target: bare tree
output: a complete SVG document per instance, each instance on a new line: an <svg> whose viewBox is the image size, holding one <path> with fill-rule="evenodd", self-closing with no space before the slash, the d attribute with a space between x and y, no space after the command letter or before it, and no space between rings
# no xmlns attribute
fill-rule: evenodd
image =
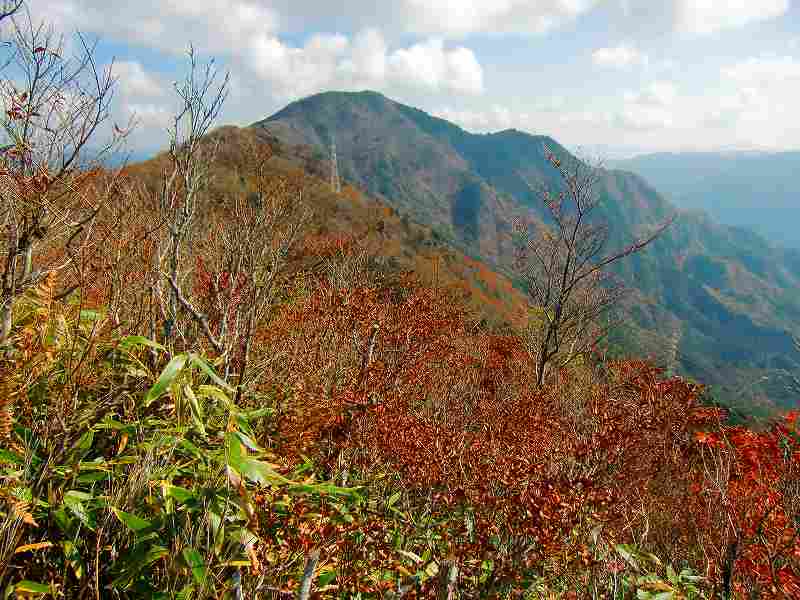
<svg viewBox="0 0 800 600"><path fill-rule="evenodd" d="M10 16L12 40L7 43L8 53L0 83L0 100L4 105L4 113L0 118L4 145L0 150L0 222L4 237L0 254L0 346L7 345L12 323L12 303L27 289L35 285L49 273L74 263L79 250L89 239L92 224L100 208L99 200L85 190L97 172L99 161L119 144L128 132L115 126L112 139L89 160L85 156L88 142L108 118L116 80L112 75L113 61L106 70L100 69L94 59L95 48L78 32L79 49L75 58L65 58L63 38L56 38L52 28L33 24L27 11L21 24L14 15L21 3L7 1L0 9L0 20Z"/></svg>
<svg viewBox="0 0 800 600"><path fill-rule="evenodd" d="M181 105L170 132L169 166L164 170L158 202L166 233L155 256L156 272L161 272L154 287L165 325L164 338L180 337L184 345L191 342L186 333L193 328L223 357L226 377L235 358L239 368L239 388L247 365L253 328L265 315L275 296L277 276L283 271L290 250L310 215L303 207L301 191L286 181L269 177L265 166L271 151L252 137L239 150L244 164L235 175L241 187L223 186L213 194L212 167L219 157L224 135L208 134L227 96L228 75L215 87L218 74L211 60L200 74L193 49L189 48L190 71L184 82L175 85ZM195 264L183 264L191 255ZM201 208L200 198L208 202Z"/></svg>
<svg viewBox="0 0 800 600"><path fill-rule="evenodd" d="M238 186L221 188L203 228L198 232L196 250L202 273L196 273L195 282L201 274L203 298L199 298L196 307L185 306L197 319L205 319L209 326L207 336L212 345L226 353L226 371L231 363L228 358L236 360L241 370L245 368L249 357L253 324L264 322L276 296L278 280L286 265L289 253L312 214L303 202L302 189L289 179L270 176L267 166L271 153L269 147L252 137L247 137L240 148L242 165L234 170Z"/></svg>
<svg viewBox="0 0 800 600"><path fill-rule="evenodd" d="M609 253L603 253L610 233L607 224L599 222L592 214L601 202L595 188L603 174L602 168L589 165L571 156L563 161L544 145L545 157L559 173L563 187L557 192L545 187L541 193L553 226L540 228L536 235L530 236L527 227L518 218L513 225L515 244L515 267L520 272L537 314L525 334L529 350L536 363L536 387L543 385L551 366L561 367L569 364L577 357L585 353L606 334L608 328L601 324L601 319L620 299L623 287L604 269L615 262L640 251L665 231L674 220L674 216L657 225L652 233L637 239L622 249Z"/></svg>
<svg viewBox="0 0 800 600"><path fill-rule="evenodd" d="M161 247L155 255L156 269L166 270L166 279L171 289L165 291L158 277L155 291L159 299L164 325L164 337L167 342L175 335L183 337L183 332L177 323L179 306L191 307L182 293L182 284L179 278L184 245L189 236L196 213L199 193L208 183L211 165L217 152L217 146L200 143L217 117L227 95L229 73L226 73L221 84L213 90L218 74L212 58L201 73L196 61L194 49L190 44L188 52L190 71L185 80L174 85L181 104L170 129L169 166L164 170L159 199L160 216L166 222L167 232L166 247ZM222 352L222 348L212 335L207 337L218 351ZM207 322L200 319L208 336L209 332Z"/></svg>

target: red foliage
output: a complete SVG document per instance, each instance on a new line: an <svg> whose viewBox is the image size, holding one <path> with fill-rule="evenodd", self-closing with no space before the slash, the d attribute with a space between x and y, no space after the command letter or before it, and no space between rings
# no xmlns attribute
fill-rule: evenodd
<svg viewBox="0 0 800 600"><path fill-rule="evenodd" d="M536 393L527 384L532 376L520 341L512 336L471 335L464 326L465 311L459 303L418 287L415 279L405 279L403 298L387 289L330 290L325 282L304 304L285 310L266 343L293 346L295 363L288 365L296 394L295 404L283 420L282 437L298 453L321 449L331 468L343 450L357 456L355 467L365 472L385 465L400 475L404 488L429 498L432 514L447 522L449 552L458 558L499 560L496 573L512 580L522 567L540 564L555 556L569 557L562 569L577 561L590 565L584 544L590 529L600 523L610 540L636 542L635 532L658 525L649 535L662 554L676 563L705 543L709 573L719 578L724 560L724 531L711 528L710 505L701 501L708 486L699 460L718 435L699 430L725 417L721 411L699 405L700 387L678 378L664 379L660 371L643 361L611 362L609 379L573 389L568 371L549 389ZM775 491L785 472L764 469L766 463L779 465L776 442L744 430L730 430L729 435L739 454L743 471L753 475L730 480L732 518L741 523L742 536L756 533L745 525L778 501ZM322 374L331 363L331 347L341 360L352 339L363 340L340 377L331 386L308 373ZM735 573L756 575L763 584L765 556L752 545L738 560ZM768 546L774 557L777 541L786 539L793 524L784 512L772 510L764 522L775 542ZM379 328L376 359L363 370L357 367L373 325ZM783 590L794 590L794 566L778 565L770 571ZM497 552L510 543L521 551L512 557ZM464 510L471 514L471 526L465 527Z"/></svg>

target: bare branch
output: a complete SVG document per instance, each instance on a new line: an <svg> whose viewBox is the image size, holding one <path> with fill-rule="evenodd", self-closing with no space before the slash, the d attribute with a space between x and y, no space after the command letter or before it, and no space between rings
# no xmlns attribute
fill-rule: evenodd
<svg viewBox="0 0 800 600"><path fill-rule="evenodd" d="M521 275L538 314L528 332L536 339L528 344L536 361L537 385L542 385L551 362L559 366L567 365L606 335L607 331L598 326L599 319L617 304L622 294L622 286L612 281L603 269L615 262L642 250L663 233L675 221L673 216L657 226L653 233L637 239L623 249L603 255L609 232L606 224L598 222L591 213L601 204L595 189L601 178L601 171L570 156L560 159L545 145L544 155L559 174L563 188L558 191L545 188L539 191L552 223L551 229L544 228L533 237L519 219L514 222L513 229L517 242L515 267Z"/></svg>

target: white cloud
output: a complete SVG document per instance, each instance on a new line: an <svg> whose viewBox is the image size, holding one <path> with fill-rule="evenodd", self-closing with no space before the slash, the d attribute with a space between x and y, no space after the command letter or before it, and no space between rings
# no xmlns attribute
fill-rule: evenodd
<svg viewBox="0 0 800 600"><path fill-rule="evenodd" d="M678 91L676 85L669 81L654 81L637 92L629 91L624 92L622 106L615 116L615 122L621 127L638 131L642 131L671 128L679 121L678 108L675 104L678 97Z"/></svg>
<svg viewBox="0 0 800 600"><path fill-rule="evenodd" d="M472 51L464 47L458 47L450 50L446 50L442 41L435 39L393 52L388 59L390 77L401 85L411 83L426 88L431 91L450 91L471 94L479 94L483 89L483 73L481 67Z"/></svg>
<svg viewBox="0 0 800 600"><path fill-rule="evenodd" d="M749 140L758 145L777 147L784 145L796 146L796 140L800 134L794 118L796 107L800 102L800 60L790 57L753 57L721 69L721 89L707 113L708 125L734 130L740 135L747 135Z"/></svg>
<svg viewBox="0 0 800 600"><path fill-rule="evenodd" d="M403 3L407 30L438 35L460 35L483 32L543 33L566 23L586 12L598 4L600 0L543 0L532 2L525 0L496 0L489 2L482 0L404 0Z"/></svg>
<svg viewBox="0 0 800 600"><path fill-rule="evenodd" d="M43 19L58 26L60 30L67 32L74 30L89 31L120 41L138 44L176 54L183 53L192 41L205 53L221 53L233 48L251 36L277 29L279 16L263 2L243 0L232 0L223 7L214 0L138 0L134 2L114 2L113 18L109 18L108 0L39 0L29 6L34 20Z"/></svg>
<svg viewBox="0 0 800 600"><path fill-rule="evenodd" d="M242 57L245 64L266 84L270 85L274 96L282 98L296 97L328 88L355 89L370 87L386 91L397 90L415 90L423 92L477 94L483 91L483 71L473 52L465 47L446 48L442 40L433 39L389 52L385 41L377 30L367 30L357 34L352 42L342 36L316 36L302 47L292 47L273 36L260 36L251 40L251 47Z"/></svg>
<svg viewBox="0 0 800 600"><path fill-rule="evenodd" d="M121 5L112 19L107 19L106 0L42 0L36 7L35 17L44 17L66 30L77 29L94 32L113 39L180 55L192 41L204 55L216 55L231 59L231 69L244 67L267 87L267 94L282 100L330 87L343 88L371 86L390 92L395 88L445 93L480 93L483 89L483 73L475 54L464 46L447 47L440 37L424 40L410 46L390 50L382 32L367 26L353 36L330 33L317 33L300 45L289 43L278 29L292 15L313 14L317 3L307 2L289 4L280 0L267 3L263 0L234 0L223 7L214 0L141 0ZM441 9L411 0L404 0L403 9L408 27L415 28ZM488 10L485 3L464 3L461 7L453 0L448 0L450 9L482 19ZM585 0L553 0L546 3L554 12L570 11ZM135 66L127 65L128 86L148 86ZM508 6L498 9L502 13L519 8L519 2L503 0ZM341 6L341 11L346 15L350 7Z"/></svg>
<svg viewBox="0 0 800 600"><path fill-rule="evenodd" d="M675 26L678 31L696 34L709 34L726 29L741 27L754 22L770 19L784 15L789 9L790 4L789 0L675 0Z"/></svg>
<svg viewBox="0 0 800 600"><path fill-rule="evenodd" d="M160 133L165 131L172 123L174 113L167 106L150 103L129 103L125 105L125 109L129 116L135 115L137 120L137 128L143 128L149 130L156 130Z"/></svg>
<svg viewBox="0 0 800 600"><path fill-rule="evenodd" d="M112 74L118 78L120 91L127 97L155 97L164 96L167 91L164 84L157 79L154 75L147 73L139 62L133 61L120 61L114 63Z"/></svg>
<svg viewBox="0 0 800 600"><path fill-rule="evenodd" d="M210 53L223 52L250 38L267 33L325 30L336 29L354 31L379 27L387 34L412 33L426 37L449 38L472 34L503 33L538 34L565 25L600 4L602 0L438 0L399 0L377 4L371 0L349 0L345 2L320 2L316 0L232 0L223 5L216 0L141 0L114 4L114 19L108 18L108 0L40 0L31 6L35 18L46 18L63 28L97 32L114 38L180 53L192 39Z"/></svg>
<svg viewBox="0 0 800 600"><path fill-rule="evenodd" d="M524 126L523 122L529 119L528 114L513 113L506 107L499 105L494 105L484 110L467 110L444 107L434 111L434 115L457 124L470 132L493 132L510 128Z"/></svg>
<svg viewBox="0 0 800 600"><path fill-rule="evenodd" d="M643 131L670 128L676 123L671 112L663 108L633 103L631 104L625 104L617 116L617 124L625 128L634 130Z"/></svg>
<svg viewBox="0 0 800 600"><path fill-rule="evenodd" d="M623 69L638 65L647 65L648 57L632 46L624 43L613 47L606 47L595 50L592 54L592 62L599 66Z"/></svg>
<svg viewBox="0 0 800 600"><path fill-rule="evenodd" d="M557 129L561 132L570 132L572 139L583 139L588 129L607 126L612 122L607 113L600 111L584 110L570 106L565 98L553 95L521 110L505 105L495 104L483 109L461 109L449 107L442 107L432 112L436 116L453 122L470 132L483 133L495 132L512 128L536 134L555 135Z"/></svg>
<svg viewBox="0 0 800 600"><path fill-rule="evenodd" d="M678 93L676 85L672 82L668 81L655 81L645 86L637 92L631 91L625 91L623 94L624 101L629 104L638 104L647 106L668 107L674 103L677 97Z"/></svg>
<svg viewBox="0 0 800 600"><path fill-rule="evenodd" d="M782 57L771 57L763 58L753 57L726 68L722 72L725 77L738 83L746 83L750 84L763 83L771 84L782 83L792 80L800 80L800 60L787 56Z"/></svg>
<svg viewBox="0 0 800 600"><path fill-rule="evenodd" d="M358 33L354 38L352 44L352 51L349 56L339 63L338 68L342 74L352 79L363 79L367 81L380 81L386 77L387 65L387 45L381 33L375 29L367 29Z"/></svg>
<svg viewBox="0 0 800 600"><path fill-rule="evenodd" d="M674 103L677 96L677 87L673 82L667 81L655 81L644 88L637 99L639 103L666 107Z"/></svg>
<svg viewBox="0 0 800 600"><path fill-rule="evenodd" d="M101 35L101 48L111 41L122 46L126 61L115 63L120 82L118 101L123 115L136 110L144 127L163 130L175 96L169 81L184 76L187 66L173 61L192 41L203 56L213 55L232 73L231 92L222 115L224 122L252 123L292 100L326 89L374 89L423 109L448 105L436 113L478 132L513 128L547 133L579 143L614 142L634 144L669 144L699 136L709 144L735 136L767 146L776 140L800 140L800 130L788 116L800 100L800 58L760 56L719 69L719 62L686 65L690 51L719 56L752 48L726 46L727 39L699 37L786 14L789 0L400 0L376 4L373 0L351 0L339 3L316 0L232 0L223 6L215 0L143 0L114 4L114 19L108 18L108 0L38 0L30 5L35 19L42 17L66 33L76 29ZM534 35L571 24L600 5L622 7L622 11L596 10L596 15L618 20L606 26L612 37L599 48L584 48L597 67L631 70L655 81L625 94L601 87L616 78L580 60L547 78L548 97L540 96L539 82L494 75L492 69L505 64L502 54L491 63L476 51L487 48L486 58L505 41L501 34ZM142 49L170 54L154 73L145 69L135 53ZM543 61L545 70L555 65L566 50L554 35L552 53L523 57L532 62ZM661 55L671 32L696 34L684 47L671 43L672 61ZM573 84L593 76L591 101ZM537 99L522 104L522 97ZM754 38L752 53L760 40Z"/></svg>

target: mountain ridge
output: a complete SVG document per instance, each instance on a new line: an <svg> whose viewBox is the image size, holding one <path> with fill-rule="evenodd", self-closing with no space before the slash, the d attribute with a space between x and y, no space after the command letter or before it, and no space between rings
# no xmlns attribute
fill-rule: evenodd
<svg viewBox="0 0 800 600"><path fill-rule="evenodd" d="M800 300L800 257L772 247L755 234L721 225L702 215L676 208L642 177L617 170L603 170L598 192L603 198L602 216L610 225L610 246L618 247L643 234L674 212L678 214L675 225L644 253L619 263L614 272L633 290L624 312L630 321L619 339L632 351L659 355L663 365L723 388L725 394L747 403L771 402L782 407L793 404L793 393L784 388L800 373L800 357L794 349L792 335L800 335ZM545 158L542 146L547 145L560 159L573 156L550 136L535 136L513 129L475 135L452 123L373 92L328 92L305 98L252 125L255 129L278 139L289 148L306 146L324 171L328 144L335 138L342 177L425 224L451 231L453 243L473 253L497 270L508 274L512 252L510 222L515 217L544 224L547 217L535 189L539 184L558 189L560 179ZM678 348L672 355L664 349L676 339Z"/></svg>

